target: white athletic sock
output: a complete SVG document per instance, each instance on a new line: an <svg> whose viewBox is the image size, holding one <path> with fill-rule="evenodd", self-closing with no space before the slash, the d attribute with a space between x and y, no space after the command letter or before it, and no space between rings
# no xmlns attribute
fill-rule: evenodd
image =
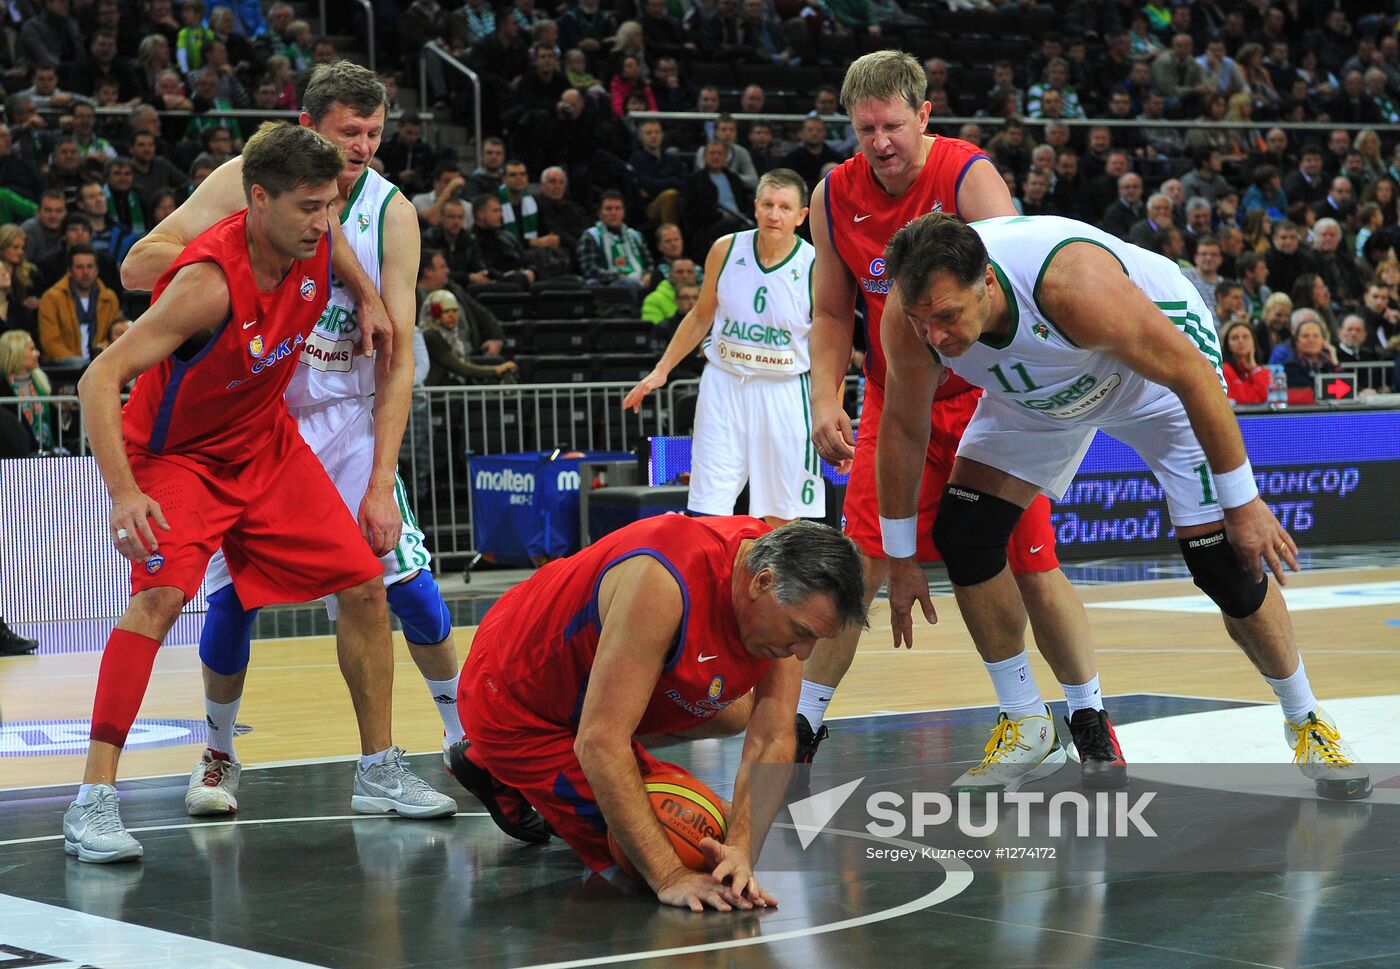
<svg viewBox="0 0 1400 969"><path fill-rule="evenodd" d="M211 750L228 756L230 760L236 760L234 745L234 730L235 720L241 701L241 696L229 703L218 703L206 698L206 727L207 735L206 746Z"/></svg>
<svg viewBox="0 0 1400 969"><path fill-rule="evenodd" d="M361 755L359 759L359 768L362 772L372 767L384 763L391 748L386 749L370 755Z"/></svg>
<svg viewBox="0 0 1400 969"><path fill-rule="evenodd" d="M993 684L1001 710L1014 720L1033 715L1044 716L1045 712L1044 704L1030 668L1026 651L1024 647L1021 653L1013 657L993 663L983 662Z"/></svg>
<svg viewBox="0 0 1400 969"><path fill-rule="evenodd" d="M1295 724L1303 722L1309 713L1317 710L1318 702L1313 693L1300 655L1297 670L1290 676L1280 679L1264 677L1278 699L1287 721Z"/></svg>
<svg viewBox="0 0 1400 969"><path fill-rule="evenodd" d="M1083 684L1060 684L1068 705L1068 712L1071 717L1079 710L1085 709L1097 711L1104 709L1102 699L1099 676L1095 675L1091 680Z"/></svg>
<svg viewBox="0 0 1400 969"><path fill-rule="evenodd" d="M445 733L450 742L455 743L463 738L464 733L457 710L458 683L460 674L446 680L435 680L424 678L426 684L444 726Z"/></svg>
<svg viewBox="0 0 1400 969"><path fill-rule="evenodd" d="M76 799L76 803L80 805L86 805L92 801L92 788L96 785L84 783L80 785Z"/></svg>
<svg viewBox="0 0 1400 969"><path fill-rule="evenodd" d="M809 681L804 679L802 683L797 713L805 717L814 733L820 729L835 688L830 686Z"/></svg>

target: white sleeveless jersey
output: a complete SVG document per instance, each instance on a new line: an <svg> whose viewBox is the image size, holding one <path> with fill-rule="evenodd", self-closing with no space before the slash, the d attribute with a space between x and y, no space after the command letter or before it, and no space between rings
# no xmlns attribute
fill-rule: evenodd
<svg viewBox="0 0 1400 969"><path fill-rule="evenodd" d="M809 344L812 311L811 270L815 255L814 246L799 238L790 254L778 264L764 268L756 253L756 230L734 233L717 281L717 307L710 335L706 338L705 353L709 363L740 377L791 378L806 373L810 369Z"/></svg>
<svg viewBox="0 0 1400 969"><path fill-rule="evenodd" d="M326 308L303 348L298 367L284 396L290 407L304 407L331 400L371 396L375 391L374 360L359 353L361 338L355 298L333 274L330 297ZM340 213L342 233L376 289L380 287L384 240L384 223L388 205L397 188L372 169L365 170Z"/></svg>
<svg viewBox="0 0 1400 969"><path fill-rule="evenodd" d="M971 225L982 239L1010 307L1012 323L1008 337L984 336L958 357L946 361L958 375L987 391L992 397L1061 422L1103 426L1125 422L1156 409L1173 391L1136 373L1120 361L1104 353L1082 349L1060 331L1038 304L1039 285L1046 267L1060 248L1073 242L1090 242L1111 252L1134 284L1161 308L1221 376L1221 353L1212 313L1173 261L1128 243L1088 224L1057 216L1019 217L986 219ZM1103 314L1114 313L1114 306L1103 305Z"/></svg>

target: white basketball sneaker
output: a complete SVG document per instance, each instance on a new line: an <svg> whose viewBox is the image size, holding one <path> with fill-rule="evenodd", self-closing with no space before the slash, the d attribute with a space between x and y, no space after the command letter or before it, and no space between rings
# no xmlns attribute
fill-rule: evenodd
<svg viewBox="0 0 1400 969"><path fill-rule="evenodd" d="M1314 781L1318 796L1339 800L1362 799L1372 794L1369 771L1357 762L1355 755L1347 743L1342 739L1333 719L1320 706L1299 723L1285 721L1285 740L1294 751L1294 760L1303 774Z"/></svg>
<svg viewBox="0 0 1400 969"><path fill-rule="evenodd" d="M185 797L187 813L191 816L229 814L237 812L236 794L241 770L241 763L217 758L207 748L192 772Z"/></svg>
<svg viewBox="0 0 1400 969"><path fill-rule="evenodd" d="M971 768L952 783L950 790L954 793L965 791L975 793L1012 793L1025 784L1053 774L1068 761L1066 750L1059 742L1050 708L1046 705L1044 714L1030 715L1014 720L1002 711L984 750L984 757L980 764Z"/></svg>

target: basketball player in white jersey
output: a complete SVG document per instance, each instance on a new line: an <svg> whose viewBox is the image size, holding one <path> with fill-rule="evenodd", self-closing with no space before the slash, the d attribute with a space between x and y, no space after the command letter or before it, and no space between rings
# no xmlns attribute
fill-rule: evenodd
<svg viewBox="0 0 1400 969"><path fill-rule="evenodd" d="M645 395L665 385L671 370L704 341L705 366L696 413L688 509L699 515L733 515L736 500L747 481L750 494L750 514L776 526L800 518L825 517L825 495L819 460L810 439L808 335L811 321L811 268L816 249L794 234L808 214L805 183L790 169L774 169L759 179L755 201L757 228L720 237L708 252L699 300L677 328L659 364L625 396L623 407L638 410Z"/></svg>
<svg viewBox="0 0 1400 969"><path fill-rule="evenodd" d="M1280 701L1295 761L1324 797L1365 798L1371 791L1369 777L1313 694L1281 593L1261 567L1261 557L1282 586L1285 566L1297 571L1296 545L1260 497L1238 425L1225 394L1214 316L1174 263L1083 223L1054 216L994 218L970 225L939 212L919 217L897 232L886 249L886 268L901 297L903 313L885 317L881 329L889 363L886 404L877 454L881 522L885 543L914 543L914 510L928 425L926 417L943 358L965 379L986 390L963 437L933 536L942 557L965 578L954 586L961 614L976 641L1024 635L1024 624L1008 606L1016 593L1003 548L1021 510L1040 492L1061 499L1098 429L1133 448L1159 479L1185 560L1196 584L1221 610L1227 631L1263 675ZM926 582L913 558L891 559L889 593L895 642L909 641L914 600L935 620ZM1007 759L986 769L1010 789L1036 776ZM1006 738L1030 750L1035 738Z"/></svg>
<svg viewBox="0 0 1400 969"><path fill-rule="evenodd" d="M458 666L448 610L429 569L431 559L395 469L410 402L414 365L411 347L420 239L415 210L396 188L368 165L379 144L388 107L387 93L373 73L346 60L318 67L306 87L300 122L345 149L346 167L339 181L341 200L331 296L326 310L304 347L286 398L293 417L359 523L373 551L382 558L389 608L397 617L444 725L444 752L462 733L455 706ZM238 602L221 552L214 557L206 578L209 606L200 650L204 668L209 745L193 771L185 802L191 815L235 812L239 768L233 749L233 727L242 692L254 616ZM240 160L236 157L216 170L185 203L131 250L121 269L125 284L147 290L190 239L214 222L243 207ZM391 810L407 816L437 816L456 804L429 788L407 793L375 789L365 776L380 761L363 755L351 807L365 814ZM393 326L392 352L381 352L378 371L373 357L357 353L363 338L360 310L381 300ZM327 599L327 612L336 619L335 602Z"/></svg>

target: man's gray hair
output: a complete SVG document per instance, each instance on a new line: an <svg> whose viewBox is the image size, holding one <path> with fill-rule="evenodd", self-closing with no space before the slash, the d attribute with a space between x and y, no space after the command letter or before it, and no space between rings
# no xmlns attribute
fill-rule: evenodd
<svg viewBox="0 0 1400 969"><path fill-rule="evenodd" d="M861 555L852 541L827 525L808 521L798 521L776 529L756 540L745 560L746 569L754 575L767 568L774 574L774 597L779 604L789 605L815 594L830 595L839 620L846 626L854 624L864 629L868 624L864 595L864 579Z"/></svg>
<svg viewBox="0 0 1400 969"><path fill-rule="evenodd" d="M1212 206L1210 202L1201 196L1193 196L1186 202L1185 209L1187 213L1203 209L1211 212Z"/></svg>

